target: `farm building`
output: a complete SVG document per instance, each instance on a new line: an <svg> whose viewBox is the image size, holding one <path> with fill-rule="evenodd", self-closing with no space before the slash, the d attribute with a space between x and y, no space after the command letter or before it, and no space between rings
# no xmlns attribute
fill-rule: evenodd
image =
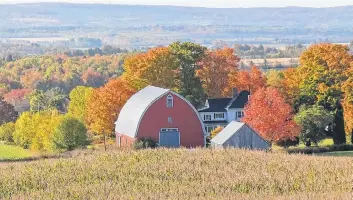
<svg viewBox="0 0 353 200"><path fill-rule="evenodd" d="M223 147L228 147L243 148L263 150L270 148L270 144L265 140L256 132L247 125L247 124L235 121L233 121L227 126L211 140L211 146L216 148Z"/></svg>
<svg viewBox="0 0 353 200"><path fill-rule="evenodd" d="M206 135L204 127L196 109L184 98L178 94L170 90L151 86L148 86L135 94L129 99L122 109L117 120L115 129L118 146L132 146L135 140L145 138L150 138L157 142L160 146L167 147L179 147L181 146L189 148L194 147L201 147L205 146L206 140Z"/></svg>
<svg viewBox="0 0 353 200"><path fill-rule="evenodd" d="M241 121L244 116L244 109L249 99L250 95L250 91L240 91L238 94L238 90L234 88L233 91L233 96L230 98L216 98L207 100L204 107L198 110L200 116L204 123L207 133L211 133L215 128L220 127L224 127L233 121Z"/></svg>

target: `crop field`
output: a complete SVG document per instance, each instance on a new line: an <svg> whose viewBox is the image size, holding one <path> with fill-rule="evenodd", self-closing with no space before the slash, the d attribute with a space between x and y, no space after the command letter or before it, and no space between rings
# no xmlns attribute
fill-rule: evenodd
<svg viewBox="0 0 353 200"><path fill-rule="evenodd" d="M63 159L48 159L29 162L7 163L0 163L0 199L143 199L351 199L352 176L353 172L352 160L348 158L295 155L237 150L220 150L198 149L193 150L179 149L175 150L160 149L156 150L127 151L111 151L107 152L93 151L83 151L74 157Z"/></svg>

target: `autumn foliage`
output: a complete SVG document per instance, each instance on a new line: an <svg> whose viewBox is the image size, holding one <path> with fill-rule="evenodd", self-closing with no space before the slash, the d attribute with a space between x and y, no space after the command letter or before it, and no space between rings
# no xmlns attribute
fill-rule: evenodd
<svg viewBox="0 0 353 200"><path fill-rule="evenodd" d="M201 82L206 94L211 98L227 97L231 95L229 90L225 90L228 88L229 78L233 75L237 73L239 64L240 58L235 55L233 49L229 48L224 48L206 52L206 56L201 60L200 65L200 69L196 70L196 75L200 78Z"/></svg>
<svg viewBox="0 0 353 200"><path fill-rule="evenodd" d="M245 116L242 120L249 125L255 130L259 132L264 138L272 143L280 140L293 138L298 135L299 131L297 124L293 120L293 114L292 109L290 105L286 103L284 99L277 89L271 88L263 88L256 91L251 97L248 104L244 110Z"/></svg>
<svg viewBox="0 0 353 200"><path fill-rule="evenodd" d="M118 117L120 111L126 102L136 91L136 90L131 87L131 85L121 78L111 80L104 86L93 91L93 94L89 101L87 108L87 122L90 130L98 134L103 134L103 132L108 135L113 133L114 123Z"/></svg>
<svg viewBox="0 0 353 200"><path fill-rule="evenodd" d="M159 87L169 88L174 90L178 90L178 82L177 77L179 72L177 63L175 57L171 53L167 47L158 47L152 49L145 53L141 53L134 55L129 56L125 59L124 66L125 71L123 76L125 80L129 81L132 86L137 90L139 90L149 85L153 85Z"/></svg>
<svg viewBox="0 0 353 200"><path fill-rule="evenodd" d="M255 66L253 66L250 71L245 71L247 70L240 71L232 76L230 77L229 82L228 90L229 92L232 88L236 88L239 90L246 90L250 92L251 93L255 93L257 90L266 86L266 76Z"/></svg>

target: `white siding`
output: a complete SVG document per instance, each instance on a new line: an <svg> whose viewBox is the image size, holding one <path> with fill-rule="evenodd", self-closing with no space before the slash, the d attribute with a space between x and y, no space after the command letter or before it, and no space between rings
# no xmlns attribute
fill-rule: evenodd
<svg viewBox="0 0 353 200"><path fill-rule="evenodd" d="M203 121L223 121L227 120L227 113L223 112L202 112L201 111L200 116L202 120ZM224 114L224 118L215 118L215 114ZM211 117L206 120L205 119L205 115L211 115L209 116Z"/></svg>
<svg viewBox="0 0 353 200"><path fill-rule="evenodd" d="M228 117L228 122L235 121L239 121L240 123L241 119L240 117L240 120L237 116L237 113L238 111L243 112L244 109L228 109L227 115Z"/></svg>

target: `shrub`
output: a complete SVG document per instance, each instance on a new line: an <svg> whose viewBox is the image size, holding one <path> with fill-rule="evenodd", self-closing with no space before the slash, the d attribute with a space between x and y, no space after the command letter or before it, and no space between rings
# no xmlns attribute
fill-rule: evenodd
<svg viewBox="0 0 353 200"><path fill-rule="evenodd" d="M299 140L298 138L293 140L291 139L281 140L276 142L277 147L278 146L287 148L291 146L298 146L299 144Z"/></svg>
<svg viewBox="0 0 353 200"><path fill-rule="evenodd" d="M334 145L326 147L314 147L298 148L288 149L287 152L290 153L308 154L319 153L329 152L340 151L353 151L353 145L349 144L342 144L340 145Z"/></svg>
<svg viewBox="0 0 353 200"><path fill-rule="evenodd" d="M295 116L295 121L300 125L302 129L300 134L299 136L300 140L306 143L310 140L310 142L314 142L317 146L319 142L327 137L327 130L328 125L333 123L334 117L333 113L327 111L321 106L314 105L314 106L308 108L304 106L300 108L300 109L299 113ZM310 147L309 143L308 144Z"/></svg>
<svg viewBox="0 0 353 200"><path fill-rule="evenodd" d="M13 142L13 134L15 131L15 124L12 122L8 123L7 123L1 126L0 127L0 140L5 141L11 143Z"/></svg>
<svg viewBox="0 0 353 200"><path fill-rule="evenodd" d="M342 144L338 145L334 145L330 147L330 150L333 151L353 151L353 145L349 144Z"/></svg>
<svg viewBox="0 0 353 200"><path fill-rule="evenodd" d="M148 138L141 138L136 141L135 141L134 145L134 149L140 149L155 148L159 145L156 144L158 143L153 140L154 139Z"/></svg>
<svg viewBox="0 0 353 200"><path fill-rule="evenodd" d="M63 149L72 150L79 147L83 147L88 144L87 130L84 124L79 120L71 116L68 115L63 117L60 121L58 125L55 129L54 138L55 148L58 149Z"/></svg>

